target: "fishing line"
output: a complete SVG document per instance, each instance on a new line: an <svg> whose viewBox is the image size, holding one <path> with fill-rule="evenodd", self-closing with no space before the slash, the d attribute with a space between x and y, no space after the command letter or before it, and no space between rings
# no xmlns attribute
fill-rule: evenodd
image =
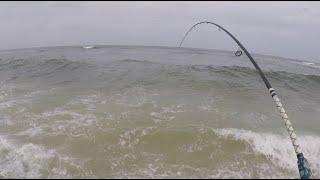
<svg viewBox="0 0 320 180"><path fill-rule="evenodd" d="M222 30L232 38L237 44L240 48L247 56L254 66L258 71L268 90L271 96L274 100L276 104L276 106L283 120L293 146L298 160L298 168L301 180L302 179L311 179L312 177L312 172L310 168L310 166L307 160L304 156L302 152L302 150L298 142L297 137L295 133L291 123L285 110L280 100L275 91L275 90L267 79L265 75L260 68L249 52L246 49L231 33L221 26L215 23L207 21L202 21L195 24L186 32L179 45L179 47L181 47L183 42L191 31L196 27L201 24L210 24L215 26L219 28L218 30L220 31ZM242 56L242 52L238 50L237 55L241 54Z"/></svg>

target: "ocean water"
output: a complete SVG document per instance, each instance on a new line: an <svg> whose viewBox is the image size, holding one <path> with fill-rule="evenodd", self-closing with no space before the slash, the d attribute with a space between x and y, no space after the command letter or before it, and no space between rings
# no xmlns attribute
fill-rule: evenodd
<svg viewBox="0 0 320 180"><path fill-rule="evenodd" d="M245 56L237 57L232 52L215 50L186 48L130 46L99 46L87 48L75 46L71 47L48 47L0 51L0 177L5 178L299 178L295 154L282 120L268 91L251 63ZM315 175L320 176L320 63L254 54L254 57L279 95L293 124L303 151L311 164Z"/></svg>

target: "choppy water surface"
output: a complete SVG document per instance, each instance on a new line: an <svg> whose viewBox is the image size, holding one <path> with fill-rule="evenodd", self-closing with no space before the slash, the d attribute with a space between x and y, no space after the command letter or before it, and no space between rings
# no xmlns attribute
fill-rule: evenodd
<svg viewBox="0 0 320 180"><path fill-rule="evenodd" d="M295 154L282 121L268 92L254 67L245 56L235 57L233 52L198 49L130 46L98 46L94 48L83 48L79 46L24 49L0 51L0 176L6 178L199 178L297 178L298 174ZM268 56L254 55L282 100L296 131L305 155L311 163L317 176L320 172L320 65L316 63Z"/></svg>

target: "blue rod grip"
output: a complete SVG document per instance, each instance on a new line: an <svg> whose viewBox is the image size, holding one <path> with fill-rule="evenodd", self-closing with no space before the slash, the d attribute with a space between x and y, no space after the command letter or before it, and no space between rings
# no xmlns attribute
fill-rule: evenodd
<svg viewBox="0 0 320 180"><path fill-rule="evenodd" d="M307 160L308 159L305 159L302 153L300 153L297 155L298 161L298 167L301 180L302 179L312 179L312 172L309 166L309 164Z"/></svg>

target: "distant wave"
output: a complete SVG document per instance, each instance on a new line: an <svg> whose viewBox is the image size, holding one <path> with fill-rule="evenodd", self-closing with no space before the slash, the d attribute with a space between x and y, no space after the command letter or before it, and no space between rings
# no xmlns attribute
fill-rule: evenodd
<svg viewBox="0 0 320 180"><path fill-rule="evenodd" d="M122 71L127 73L123 74L122 75L125 79L125 74L131 77L135 77L127 71L123 71L126 69L132 71L139 71L139 69L143 70L145 74L143 76L150 76L154 77L156 74L158 77L172 75L178 76L184 79L188 79L188 75L191 75L195 73L205 73L206 79L213 77L231 78L242 79L243 82L249 82L252 78L256 80L259 78L258 72L253 68L237 66L222 66L200 65L175 65L156 63L148 60L132 59L126 59L114 61L110 63L106 63L102 65L91 62L83 62L67 59L46 59L42 60L26 59L12 59L14 60L0 61L0 70L6 70L15 73L14 79L24 78L30 78L28 79L59 75L63 72L76 76L78 72L95 73L100 72L109 73L108 77L113 74L115 77L120 76ZM273 79L279 81L295 83L302 86L308 82L312 85L313 84L319 86L320 84L320 76L316 75L308 75L291 73L283 71L265 71L267 77L271 80ZM147 65L148 69L142 69L145 68L144 66ZM137 72L133 75L139 75L139 72ZM65 82L70 80L60 80ZM97 76L101 77L101 73ZM241 84L241 81L237 82Z"/></svg>

